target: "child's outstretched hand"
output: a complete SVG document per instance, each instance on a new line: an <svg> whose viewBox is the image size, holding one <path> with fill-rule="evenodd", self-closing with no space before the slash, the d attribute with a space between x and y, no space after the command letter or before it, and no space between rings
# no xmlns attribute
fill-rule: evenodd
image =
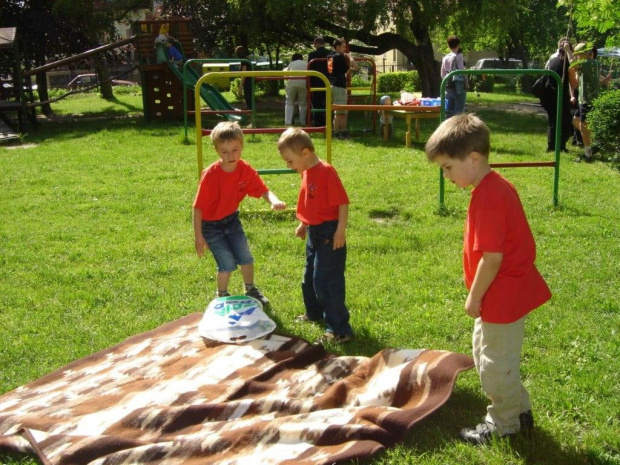
<svg viewBox="0 0 620 465"><path fill-rule="evenodd" d="M274 210L282 210L286 209L286 203L281 201L278 198L276 201L271 204L271 209Z"/></svg>
<svg viewBox="0 0 620 465"><path fill-rule="evenodd" d="M209 247L206 241L203 236L199 236L201 237L195 239L195 247L198 257L202 257L204 255L204 251L209 249Z"/></svg>

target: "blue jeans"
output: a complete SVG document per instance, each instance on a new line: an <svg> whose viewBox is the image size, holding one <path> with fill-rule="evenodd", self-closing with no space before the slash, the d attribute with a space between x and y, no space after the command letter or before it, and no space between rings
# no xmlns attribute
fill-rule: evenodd
<svg viewBox="0 0 620 465"><path fill-rule="evenodd" d="M239 219L239 213L238 211L220 220L214 221L202 221L202 233L213 255L217 265L217 272L230 272L235 271L238 265L243 265L252 264L254 260L249 248L248 242L241 223Z"/></svg>
<svg viewBox="0 0 620 465"><path fill-rule="evenodd" d="M328 331L340 336L353 334L349 321L349 312L345 304L345 282L346 246L333 250L333 237L337 227L338 221L328 221L315 226L308 226L306 246L306 261L302 285L302 291L307 315L310 320L317 321L324 320Z"/></svg>
<svg viewBox="0 0 620 465"><path fill-rule="evenodd" d="M454 87L447 87L445 95L448 101L448 105L446 111L446 119L452 116L464 113L466 97L466 91L464 82L453 82Z"/></svg>

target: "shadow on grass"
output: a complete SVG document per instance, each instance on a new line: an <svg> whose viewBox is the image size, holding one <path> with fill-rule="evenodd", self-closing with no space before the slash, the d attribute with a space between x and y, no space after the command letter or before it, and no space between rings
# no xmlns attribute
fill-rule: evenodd
<svg viewBox="0 0 620 465"><path fill-rule="evenodd" d="M513 455L515 459L512 463L522 460L526 464L587 464L592 463L586 453L572 450L557 441L552 435L540 427L536 427L529 434L519 433L514 439L497 441L491 444L483 446L467 445L460 440L459 433L463 427L471 427L480 422L488 403L486 398L480 393L475 393L467 388L463 389L456 386L449 400L435 412L412 427L404 441L401 445L411 450L411 455L417 455L431 458L435 453L439 455L445 454L446 447L466 447L481 448L481 454L484 454L484 448L491 448L506 455ZM377 454L376 460L386 453Z"/></svg>
<svg viewBox="0 0 620 465"><path fill-rule="evenodd" d="M116 131L125 130L129 127L133 127L141 133L156 138L169 138L177 135L180 144L183 128L182 123L174 121L166 122L148 122L141 116L128 116L116 117L108 115L98 115L94 117L85 116L53 117L48 121L41 121L36 130L29 131L27 141L33 143L39 143L52 138L63 140L79 139L101 131L106 131L112 134Z"/></svg>

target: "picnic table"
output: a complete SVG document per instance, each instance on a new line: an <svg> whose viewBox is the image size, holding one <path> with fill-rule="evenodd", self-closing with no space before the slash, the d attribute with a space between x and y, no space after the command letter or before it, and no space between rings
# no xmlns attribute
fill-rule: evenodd
<svg viewBox="0 0 620 465"><path fill-rule="evenodd" d="M413 119L415 122L414 132L416 141L420 139L420 128L419 119L440 118L440 106L425 106L403 105L340 105L334 104L331 109L336 110L359 111L382 111L391 115L405 120L407 129L405 139L405 145L407 148L411 147L411 125ZM384 128L383 140L387 140L387 128Z"/></svg>

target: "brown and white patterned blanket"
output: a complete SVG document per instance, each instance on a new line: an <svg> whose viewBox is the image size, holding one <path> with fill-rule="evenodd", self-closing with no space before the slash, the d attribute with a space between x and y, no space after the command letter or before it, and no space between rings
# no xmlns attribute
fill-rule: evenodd
<svg viewBox="0 0 620 465"><path fill-rule="evenodd" d="M202 339L196 330L202 314L196 313L134 337L116 346L82 359L0 397L0 450L21 451L36 455L45 464L276 464L329 464L346 459L368 457L382 448L402 439L412 426L445 403L451 393L457 374L474 366L470 357L448 351L384 349L371 358L358 356L337 356L327 353L323 347L299 339L275 334L239 345L228 345Z"/></svg>

